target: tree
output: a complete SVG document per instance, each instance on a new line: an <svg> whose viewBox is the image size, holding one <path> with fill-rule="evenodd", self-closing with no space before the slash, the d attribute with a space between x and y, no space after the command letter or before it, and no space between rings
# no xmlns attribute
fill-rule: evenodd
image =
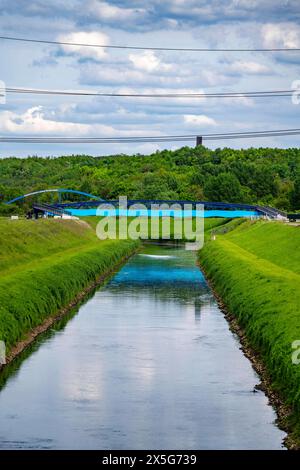
<svg viewBox="0 0 300 470"><path fill-rule="evenodd" d="M205 199L216 202L242 202L243 197L242 190L241 186L238 179L233 174L227 173L221 173L217 176L213 176L208 179L204 186Z"/></svg>
<svg viewBox="0 0 300 470"><path fill-rule="evenodd" d="M291 199L291 205L293 210L299 210L300 208L300 177L298 177L295 181L294 185L294 189L292 190Z"/></svg>

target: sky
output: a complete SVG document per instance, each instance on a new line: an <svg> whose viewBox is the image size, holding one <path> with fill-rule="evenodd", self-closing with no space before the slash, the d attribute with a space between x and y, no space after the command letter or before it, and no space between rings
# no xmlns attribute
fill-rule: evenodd
<svg viewBox="0 0 300 470"><path fill-rule="evenodd" d="M148 0L101 1L97 0L0 0L0 35L69 42L168 47L207 48L300 48L300 0ZM296 86L300 88L300 52L255 53L251 52L197 52L147 51L89 48L27 43L0 40L0 80L8 87L43 88L65 90L86 90L99 92L158 93L187 93L238 92L289 89ZM116 137L214 133L268 130L299 127L300 105L293 103L291 97L265 98L187 99L121 98L48 96L7 94L5 103L0 101L0 136L79 137ZM0 157L33 155L52 156L84 153L92 155L151 153L164 148L176 149L182 145L177 143L114 144L0 144ZM299 147L300 135L249 140L206 142L209 148L228 146L233 148L250 147Z"/></svg>

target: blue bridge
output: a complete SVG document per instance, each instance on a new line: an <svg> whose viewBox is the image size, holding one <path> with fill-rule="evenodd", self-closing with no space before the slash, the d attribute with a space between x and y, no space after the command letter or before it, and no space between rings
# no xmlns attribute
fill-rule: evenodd
<svg viewBox="0 0 300 470"><path fill-rule="evenodd" d="M157 215L161 216L168 215L175 215L174 210L171 206L181 209L185 209L185 215L190 217L191 216L197 215L197 206L203 206L204 212L204 217L226 217L230 218L239 217L266 217L274 219L279 218L292 218L293 214L288 214L274 208L248 204L182 200L176 200L136 199L127 201L127 209L119 209L119 200L105 200L91 194L77 190L56 188L58 189L49 189L32 192L16 197L6 203L9 204L21 201L27 198L36 196L47 193L58 194L58 202L45 203L33 202L32 207L32 211L36 217L40 214L54 215L59 216L65 215L82 216L108 215L112 214L133 216L140 215ZM88 200L72 202L62 202L62 194L84 196ZM153 205L159 206L157 210L153 210ZM169 209L163 208L163 204L168 205Z"/></svg>

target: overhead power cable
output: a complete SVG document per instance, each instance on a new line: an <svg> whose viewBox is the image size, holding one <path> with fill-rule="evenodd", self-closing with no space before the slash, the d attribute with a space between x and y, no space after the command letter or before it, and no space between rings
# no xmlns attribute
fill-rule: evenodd
<svg viewBox="0 0 300 470"><path fill-rule="evenodd" d="M193 98L243 98L245 97L250 98L287 97L291 96L300 90L284 90L262 91L235 92L193 93L133 93L101 92L85 90L71 91L73 90L56 90L46 89L24 88L7 87L7 88L0 89L10 94L27 94L69 96L87 96L110 97L139 98L186 98L184 99Z"/></svg>
<svg viewBox="0 0 300 470"><path fill-rule="evenodd" d="M45 40L39 39L34 39L10 36L0 36L0 39L5 40L23 42L32 43L36 43L52 45L75 46L80 47L103 48L111 49L136 50L170 51L189 52L295 52L300 51L300 48L282 48L278 47L270 48L207 48L185 47L168 47L148 46L126 45L113 45L85 43L81 43L64 41Z"/></svg>
<svg viewBox="0 0 300 470"><path fill-rule="evenodd" d="M266 131L250 131L226 133L202 134L201 133L197 134L156 136L120 137L33 137L12 137L4 136L0 137L0 143L45 143L49 144L60 143L66 144L67 143L103 143L134 143L167 142L176 142L193 141L200 135L205 140L220 140L253 138L272 137L283 136L300 135L300 129L278 129L280 130Z"/></svg>

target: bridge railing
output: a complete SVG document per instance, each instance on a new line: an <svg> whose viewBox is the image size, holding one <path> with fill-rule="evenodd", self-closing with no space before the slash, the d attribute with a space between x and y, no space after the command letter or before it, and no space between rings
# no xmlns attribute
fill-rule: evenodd
<svg viewBox="0 0 300 470"><path fill-rule="evenodd" d="M160 205L165 204L171 205L174 204L178 204L182 207L187 204L191 204L193 208L198 204L203 205L206 210L215 210L219 209L226 210L241 210L254 211L264 216L277 219L278 217L287 218L288 216L286 212L269 206L263 206L250 204L236 203L213 202L207 201L176 200L141 199L128 199L127 202L128 207L135 204L144 204L148 209L152 204L156 204ZM119 205L119 200L91 200L93 201L88 201L68 203L56 203L51 206L62 209L71 208L75 209L86 208L94 208L104 203L111 204L115 206Z"/></svg>
<svg viewBox="0 0 300 470"><path fill-rule="evenodd" d="M287 212L277 209L273 208L269 206L258 206L258 208L268 216L274 218L278 218L278 216L282 217L283 218L287 218L288 216Z"/></svg>
<svg viewBox="0 0 300 470"><path fill-rule="evenodd" d="M232 209L253 210L257 210L257 206L248 204L229 203L215 202L202 201L180 200L170 200L128 199L127 202L128 206L135 204L143 204L147 206L147 207L153 204L166 204L166 203L170 205L175 204L179 204L182 206L186 204L190 204L194 207L198 204L204 205L205 208L220 209ZM105 203L114 205L118 205L119 201L117 200L109 200L105 201L102 200L88 201L69 203L57 203L52 205L60 208L71 207L69 208L92 207L97 207L101 204Z"/></svg>
<svg viewBox="0 0 300 470"><path fill-rule="evenodd" d="M41 212L46 213L46 212L50 214L55 215L61 216L65 214L70 215L72 214L68 211L61 208L58 208L53 205L46 204L42 203L34 203L33 206L33 210L36 212Z"/></svg>

